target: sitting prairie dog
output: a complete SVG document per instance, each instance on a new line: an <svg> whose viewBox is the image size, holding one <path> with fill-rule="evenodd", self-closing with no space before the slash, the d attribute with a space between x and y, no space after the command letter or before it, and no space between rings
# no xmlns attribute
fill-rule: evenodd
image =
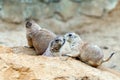
<svg viewBox="0 0 120 80"><path fill-rule="evenodd" d="M62 36L58 36L52 40L49 44L48 48L47 49L43 55L46 56L54 56L52 57L61 56L62 55L61 50L62 52L62 46L64 45L65 41L65 40Z"/></svg>
<svg viewBox="0 0 120 80"><path fill-rule="evenodd" d="M29 47L34 47L36 52L36 54L40 55L44 53L48 46L50 41L54 39L56 36L54 33L46 29L42 28L36 23L32 20L27 20L25 25L26 29L26 35Z"/></svg>
<svg viewBox="0 0 120 80"><path fill-rule="evenodd" d="M91 44L83 42L84 41L80 40L80 36L76 35L78 34L72 33L68 33L65 35L65 39L72 45L77 46L75 47L77 51L79 48L79 52L78 50L79 53L77 53L79 55L76 55L76 53L74 53L73 54L74 50L72 53L64 54L67 56L73 57L77 57L82 61L85 63L86 63L94 67L96 67L100 65L104 62L106 62L110 60L114 53L111 54L108 59L104 60L103 61L104 54L100 48L96 45ZM75 36L79 38L77 38L73 37ZM70 35L71 36L66 36L66 35Z"/></svg>
<svg viewBox="0 0 120 80"><path fill-rule="evenodd" d="M79 36L79 35L73 32L68 32L70 33L66 33L64 36L64 37L66 41L65 45L66 43L69 44L70 49L69 52L63 53L63 56L67 54L68 55L72 57L78 57L80 54L80 48L83 43L83 42Z"/></svg>

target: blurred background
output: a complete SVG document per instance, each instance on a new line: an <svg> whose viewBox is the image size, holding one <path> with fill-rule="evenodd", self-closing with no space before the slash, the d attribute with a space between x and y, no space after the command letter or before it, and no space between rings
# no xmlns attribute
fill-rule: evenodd
<svg viewBox="0 0 120 80"><path fill-rule="evenodd" d="M120 36L119 38L120 30L120 0L0 0L0 45L9 46L9 47L22 46L26 46L27 44L26 36L26 32L24 24L26 18L31 18L35 20L41 27L46 28L54 32L59 35L61 35L67 32L75 32L79 34L83 40L87 42L96 44L102 48L105 54L105 58L106 58L114 51L117 53L112 59L111 61L105 64L105 66L116 69L116 70L120 71L120 62L119 64L120 57L119 53L120 45Z"/></svg>

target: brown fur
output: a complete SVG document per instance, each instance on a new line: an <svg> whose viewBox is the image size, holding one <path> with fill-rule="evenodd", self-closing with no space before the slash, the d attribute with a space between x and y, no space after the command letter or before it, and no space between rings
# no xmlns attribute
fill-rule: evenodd
<svg viewBox="0 0 120 80"><path fill-rule="evenodd" d="M81 49L80 53L80 57L78 58L82 59L80 60L94 67L96 67L100 65L105 62L109 61L113 55L114 53L111 54L108 59L104 60L104 58L103 60L104 54L100 48L96 45L91 44L87 43L85 43Z"/></svg>
<svg viewBox="0 0 120 80"><path fill-rule="evenodd" d="M32 20L30 20L26 22L26 32L27 30L26 36L28 41L28 45L31 47L34 47L37 54L42 55L44 53L48 46L50 41L54 39L56 36L54 33L46 29L41 28L39 25Z"/></svg>
<svg viewBox="0 0 120 80"><path fill-rule="evenodd" d="M55 39L50 42L48 47L44 54L42 55L47 56L55 56L53 57L57 56L60 56L60 50L63 45L64 45L65 41L63 37L61 36L57 36Z"/></svg>

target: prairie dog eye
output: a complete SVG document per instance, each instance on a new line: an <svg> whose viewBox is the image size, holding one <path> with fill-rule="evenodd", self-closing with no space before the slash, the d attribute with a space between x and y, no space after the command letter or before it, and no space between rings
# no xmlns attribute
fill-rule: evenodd
<svg viewBox="0 0 120 80"><path fill-rule="evenodd" d="M67 36L71 37L73 35L71 33Z"/></svg>
<svg viewBox="0 0 120 80"><path fill-rule="evenodd" d="M58 38L57 40L56 38L55 42L59 42Z"/></svg>

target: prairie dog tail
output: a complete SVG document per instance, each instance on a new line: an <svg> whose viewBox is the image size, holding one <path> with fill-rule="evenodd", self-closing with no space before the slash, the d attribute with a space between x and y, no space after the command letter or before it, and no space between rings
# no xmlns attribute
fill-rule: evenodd
<svg viewBox="0 0 120 80"><path fill-rule="evenodd" d="M108 58L102 61L102 63L109 61L115 53L113 52Z"/></svg>

